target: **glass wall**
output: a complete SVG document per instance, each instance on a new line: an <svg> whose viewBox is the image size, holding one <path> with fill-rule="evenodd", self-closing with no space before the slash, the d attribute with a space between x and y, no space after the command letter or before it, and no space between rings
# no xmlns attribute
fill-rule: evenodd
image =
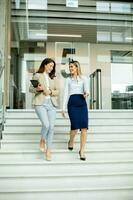
<svg viewBox="0 0 133 200"><path fill-rule="evenodd" d="M60 87L60 106L61 108L63 85L69 71L68 72L68 66L70 59L76 59L81 63L82 71L88 78L88 84L90 81L88 76L98 69L101 69L102 97L102 109L131 109L133 106L132 94L133 84L133 16L133 3L129 1L124 2L115 0L109 1L81 0L72 1L60 0L57 2L53 0L12 0L11 25L11 58L10 81L10 108L31 108L32 95L28 91L29 86L32 75L38 68L42 60L46 57L50 57L56 60L57 66L57 75ZM88 99L88 103L91 109L90 100Z"/></svg>

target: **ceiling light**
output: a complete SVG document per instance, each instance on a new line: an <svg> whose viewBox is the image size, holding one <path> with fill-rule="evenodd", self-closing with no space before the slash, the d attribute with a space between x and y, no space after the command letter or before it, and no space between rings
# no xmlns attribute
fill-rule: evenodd
<svg viewBox="0 0 133 200"><path fill-rule="evenodd" d="M83 36L81 35L74 35L70 34L72 35L66 34L47 34L48 36L59 37L70 37L81 38Z"/></svg>
<svg viewBox="0 0 133 200"><path fill-rule="evenodd" d="M72 35L66 34L46 34L40 33L36 33L37 36L42 36L55 37L70 37L81 38L83 36L81 35L74 35L70 34Z"/></svg>
<svg viewBox="0 0 133 200"><path fill-rule="evenodd" d="M129 40L133 40L133 37L127 37L124 39Z"/></svg>

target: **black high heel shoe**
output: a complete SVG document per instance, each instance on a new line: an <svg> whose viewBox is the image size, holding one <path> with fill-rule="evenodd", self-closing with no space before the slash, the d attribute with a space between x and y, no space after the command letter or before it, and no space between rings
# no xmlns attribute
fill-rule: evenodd
<svg viewBox="0 0 133 200"><path fill-rule="evenodd" d="M86 159L86 157L85 156L81 156L81 154L79 150L80 160L81 160L85 161Z"/></svg>
<svg viewBox="0 0 133 200"><path fill-rule="evenodd" d="M72 149L74 148L69 146L70 140L68 142L68 148L70 151L74 150Z"/></svg>

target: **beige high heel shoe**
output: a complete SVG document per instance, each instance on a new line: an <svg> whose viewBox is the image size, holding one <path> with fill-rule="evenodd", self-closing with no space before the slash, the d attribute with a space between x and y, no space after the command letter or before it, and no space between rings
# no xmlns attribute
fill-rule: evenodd
<svg viewBox="0 0 133 200"><path fill-rule="evenodd" d="M45 143L44 139L41 139L39 144L39 148L41 152L45 152Z"/></svg>
<svg viewBox="0 0 133 200"><path fill-rule="evenodd" d="M51 156L51 152L52 151L48 150L46 152L46 159L47 161L51 161L52 157Z"/></svg>

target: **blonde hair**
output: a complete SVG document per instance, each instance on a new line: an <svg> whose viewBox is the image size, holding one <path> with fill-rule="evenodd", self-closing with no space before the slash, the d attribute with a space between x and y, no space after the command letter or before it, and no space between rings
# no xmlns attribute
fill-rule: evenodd
<svg viewBox="0 0 133 200"><path fill-rule="evenodd" d="M78 61L72 61L68 64L71 65L69 64L74 64L74 65L77 69L77 74L80 78L82 74L80 64Z"/></svg>

